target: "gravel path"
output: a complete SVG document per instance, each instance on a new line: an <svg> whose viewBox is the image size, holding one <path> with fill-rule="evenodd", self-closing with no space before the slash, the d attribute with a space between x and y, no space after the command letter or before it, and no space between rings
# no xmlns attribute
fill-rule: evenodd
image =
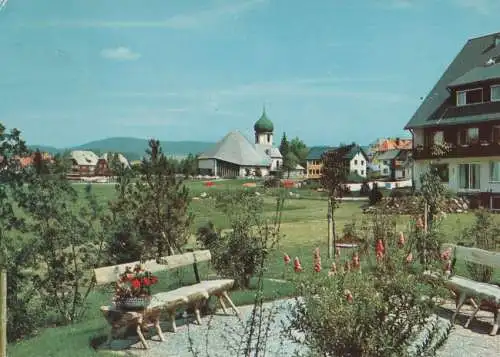
<svg viewBox="0 0 500 357"><path fill-rule="evenodd" d="M492 327L493 315L491 312L479 311L469 329L462 328L472 311L472 307L464 306L461 310L459 315L456 320L456 323L445 344L437 353L437 357L469 357L473 356L482 357L496 357L500 356L500 334L491 337L489 333ZM453 304L447 304L444 306L446 309L442 316L448 319L451 317L455 307Z"/></svg>
<svg viewBox="0 0 500 357"><path fill-rule="evenodd" d="M244 325L234 316L227 316L218 314L213 317L205 317L201 326L193 324L180 326L177 333L164 332L166 341L160 343L157 336L148 339L150 350L143 350L137 339L126 341L113 341L112 349L122 350L121 355L141 357L191 357L195 356L204 357L223 357L240 355L227 347L245 345L241 338L244 333ZM494 336L489 336L493 317L491 313L481 311L468 330L462 327L471 311L467 306L461 310L462 315L457 318L457 322L444 346L438 352L437 357L468 357L472 356L485 357L496 357L500 355L500 335ZM280 334L283 324L286 324L286 312L289 305L294 300L285 300L277 302L265 304L264 318L272 309L276 312L274 320L271 325L271 332L268 342L266 355L272 357L291 356L296 351L305 351L304 346L283 338ZM445 305L440 317L448 320L452 314L453 304ZM239 307L244 321L248 319L252 311L252 306ZM189 350L190 340L193 347L196 354ZM167 331L166 325L164 331Z"/></svg>

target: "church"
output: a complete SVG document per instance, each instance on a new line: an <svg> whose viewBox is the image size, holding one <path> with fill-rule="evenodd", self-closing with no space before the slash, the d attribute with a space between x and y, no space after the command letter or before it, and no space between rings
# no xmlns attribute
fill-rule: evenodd
<svg viewBox="0 0 500 357"><path fill-rule="evenodd" d="M231 131L218 142L212 148L201 154L198 159L199 174L221 177L269 176L279 170L282 164L282 156L278 148L273 146L273 139L274 125L268 118L264 107L261 117L254 125L255 142L253 143L239 131Z"/></svg>

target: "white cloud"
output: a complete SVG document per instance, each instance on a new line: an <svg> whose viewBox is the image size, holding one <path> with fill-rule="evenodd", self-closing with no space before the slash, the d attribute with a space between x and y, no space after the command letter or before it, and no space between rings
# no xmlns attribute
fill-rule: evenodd
<svg viewBox="0 0 500 357"><path fill-rule="evenodd" d="M139 53L133 52L130 48L126 47L117 47L115 48L111 48L103 49L100 54L104 58L112 60L131 61L139 59L141 56Z"/></svg>
<svg viewBox="0 0 500 357"><path fill-rule="evenodd" d="M232 0L222 2L223 4L208 9L186 14L178 14L162 20L136 21L79 21L57 22L51 22L44 25L59 27L72 27L95 28L160 28L187 29L202 28L206 26L228 17L237 18L241 15L268 1L269 0L252 0L238 1Z"/></svg>

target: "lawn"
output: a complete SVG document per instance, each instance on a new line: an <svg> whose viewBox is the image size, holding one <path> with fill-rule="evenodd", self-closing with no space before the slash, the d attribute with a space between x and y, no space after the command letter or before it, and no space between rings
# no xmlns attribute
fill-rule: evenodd
<svg viewBox="0 0 500 357"><path fill-rule="evenodd" d="M276 251L271 255L266 273L266 278L283 278L283 254L287 252L292 258L296 256L300 257L304 268L312 267L312 252L315 247L319 247L324 257L327 250L327 203L318 196L311 198L290 199L286 201L283 216L283 223L281 229L283 236ZM16 344L9 345L8 351L10 357L41 356L61 357L67 356L69 350L72 357L84 357L97 355L89 345L92 338L107 334L108 327L99 311L99 306L109 302L111 295L109 289L96 291L90 296L90 308L86 320L69 327L46 328L38 336ZM193 230L210 220L222 228L227 228L228 223L224 216L216 211L212 200L208 199L192 200L191 209L196 218ZM447 241L455 242L459 239L461 229L473 221L473 213L448 215L444 223L443 232ZM346 224L363 217L359 202L344 202L335 214L339 234ZM161 285L156 287L157 291L173 287L181 283L185 284L193 281L193 270L180 270L178 274L160 275ZM215 187L206 187L200 182L188 183L197 197L202 192L206 192L210 195L213 191L241 187L243 181L230 180L218 182ZM266 279L264 295L268 299L293 295L293 286ZM114 185L94 184L94 191L103 204L114 197ZM249 304L253 302L255 290L232 292L232 298L237 305ZM275 198L267 195L264 198L266 215L273 215L275 206ZM409 220L409 216L398 216L398 221L401 231L405 229ZM208 274L208 267L203 267L202 276ZM99 352L99 356L112 356L107 352ZM327 268L329 264L325 256L323 266ZM77 185L79 189L83 189L84 185Z"/></svg>

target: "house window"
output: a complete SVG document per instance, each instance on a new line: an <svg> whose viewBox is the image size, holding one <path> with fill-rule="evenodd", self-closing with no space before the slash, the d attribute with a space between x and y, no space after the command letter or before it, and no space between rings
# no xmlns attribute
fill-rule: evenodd
<svg viewBox="0 0 500 357"><path fill-rule="evenodd" d="M362 171L361 169L361 175L364 175L365 174L363 169Z"/></svg>
<svg viewBox="0 0 500 357"><path fill-rule="evenodd" d="M500 182L500 161L495 161L497 162L490 162L490 182Z"/></svg>
<svg viewBox="0 0 500 357"><path fill-rule="evenodd" d="M388 169L386 168L383 169L383 174L388 174Z"/></svg>
<svg viewBox="0 0 500 357"><path fill-rule="evenodd" d="M492 131L492 143L500 144L500 125L495 125L497 126L493 126Z"/></svg>
<svg viewBox="0 0 500 357"><path fill-rule="evenodd" d="M467 128L459 131L458 136L458 143L461 145L465 145L476 144L479 140L479 129L477 128Z"/></svg>
<svg viewBox="0 0 500 357"><path fill-rule="evenodd" d="M435 171L443 183L448 183L449 181L449 168L448 164L435 164L430 166L431 170L435 170Z"/></svg>
<svg viewBox="0 0 500 357"><path fill-rule="evenodd" d="M358 161L356 160L354 160L354 165L357 165L358 163Z"/></svg>
<svg viewBox="0 0 500 357"><path fill-rule="evenodd" d="M459 188L462 189L476 190L480 189L480 164L459 164Z"/></svg>
<svg viewBox="0 0 500 357"><path fill-rule="evenodd" d="M435 131L433 135L433 144L436 145L442 144L444 141L444 132L442 131Z"/></svg>
<svg viewBox="0 0 500 357"><path fill-rule="evenodd" d="M354 171L355 174L358 174L358 170L356 168Z"/></svg>
<svg viewBox="0 0 500 357"><path fill-rule="evenodd" d="M500 101L500 85L494 85L496 86L491 86L491 101Z"/></svg>
<svg viewBox="0 0 500 357"><path fill-rule="evenodd" d="M459 106L481 103L483 102L483 89L481 88L476 88L478 89L474 89L462 91L457 91L456 98L456 105Z"/></svg>

